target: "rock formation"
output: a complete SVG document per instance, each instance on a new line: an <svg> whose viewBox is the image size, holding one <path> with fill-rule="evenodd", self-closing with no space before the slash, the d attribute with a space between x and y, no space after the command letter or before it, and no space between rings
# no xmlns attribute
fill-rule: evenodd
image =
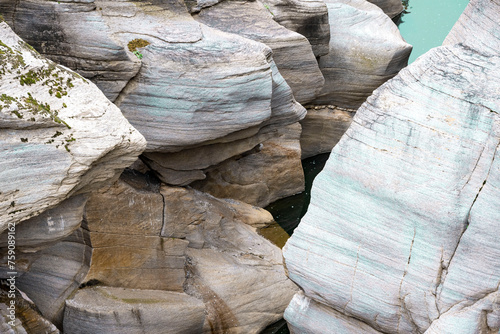
<svg viewBox="0 0 500 334"><path fill-rule="evenodd" d="M499 200L500 174L499 154L500 134L500 104L497 93L500 89L498 21L487 19L467 26L467 36L457 37L467 21L480 13L489 19L500 14L498 1L473 0L450 35L447 45L431 50L377 90L358 110L349 129L334 149L324 170L315 181L310 209L285 247L284 254L289 275L305 292L295 297L284 315L295 333L317 333L332 332L355 333L494 333L500 330L499 293L499 251L495 234L500 220L494 204ZM491 38L487 48L483 45L485 38Z"/></svg>
<svg viewBox="0 0 500 334"><path fill-rule="evenodd" d="M403 10L404 9L402 3L402 1L398 0L366 0L376 5L381 8L384 12L386 14L391 18L393 18L400 14Z"/></svg>
<svg viewBox="0 0 500 334"><path fill-rule="evenodd" d="M0 79L1 96L0 101L0 140L4 149L0 153L0 231L6 230L7 222L17 223L41 212L76 194L88 192L98 188L107 180L118 176L121 170L132 163L145 147L144 139L127 121L116 107L108 101L95 86L75 73L42 57L14 34L3 21L0 27L2 61Z"/></svg>
<svg viewBox="0 0 500 334"><path fill-rule="evenodd" d="M346 108L357 109L375 89L398 73L400 69L406 66L412 47L403 40L396 25L376 6L371 4L364 0L327 0L326 2L329 12L330 30L330 52L319 59L319 66L325 78L325 84L314 104L325 105L331 104Z"/></svg>
<svg viewBox="0 0 500 334"><path fill-rule="evenodd" d="M290 85L299 101L312 100L322 86L323 80L310 45L306 38L275 23L268 10L261 3L210 3L188 4L198 20L212 26L201 24L194 20L183 3L152 1L139 4L129 1L50 2L42 1L4 1L0 6L7 22L11 23L16 31L43 54L75 70L98 85L111 100L120 107L124 115L147 139L147 152L143 159L167 184L184 185L206 178L206 169L247 153L269 138L274 129L285 127L302 119L307 111L294 99ZM324 50L324 37L319 38L319 30L324 30L325 8L314 4L311 15L321 17L319 25L310 31ZM306 6L296 3L297 10L307 17ZM225 25L228 9L234 20ZM270 178L267 187L274 188L279 186ZM244 13L244 19L237 19L235 13ZM269 44L273 49L274 55L269 47L252 39ZM300 169L293 170L289 167L292 174L301 173ZM263 23L262 27L252 25L254 21ZM259 175L255 173L253 182L258 182ZM209 152L222 152L216 156ZM194 8L199 5L198 15ZM289 166L298 166L298 161Z"/></svg>

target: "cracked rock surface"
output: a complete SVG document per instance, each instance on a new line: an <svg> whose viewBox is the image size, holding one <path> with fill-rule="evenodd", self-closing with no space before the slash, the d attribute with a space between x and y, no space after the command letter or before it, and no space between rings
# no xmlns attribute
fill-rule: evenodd
<svg viewBox="0 0 500 334"><path fill-rule="evenodd" d="M304 291L305 297L297 297L287 310L285 317L292 325L295 333L342 332L342 328L362 323L381 333L497 333L500 328L500 317L498 297L500 280L498 236L499 218L496 204L500 197L499 189L500 99L499 49L484 48L469 37L464 37L465 44L450 44L432 50L375 91L356 113L351 126L334 149L324 170L315 180L310 209L283 250L288 274ZM474 16L479 7L486 17L498 16L498 2L472 1L460 21ZM493 32L492 21L484 23L468 33L478 37ZM307 319L313 314L323 319L323 332ZM498 39L493 39L488 45L498 46Z"/></svg>
<svg viewBox="0 0 500 334"><path fill-rule="evenodd" d="M366 0L376 5L381 8L384 12L386 14L391 18L393 18L398 15L402 12L404 8L403 9L402 1L398 0Z"/></svg>
<svg viewBox="0 0 500 334"><path fill-rule="evenodd" d="M95 85L68 69L42 57L15 34L5 22L0 22L0 57L1 61L0 76L0 144L0 231L6 230L7 222L17 223L53 207L71 196L92 191L119 175L123 169L132 163L145 147L145 140L125 119L118 108L109 101Z"/></svg>

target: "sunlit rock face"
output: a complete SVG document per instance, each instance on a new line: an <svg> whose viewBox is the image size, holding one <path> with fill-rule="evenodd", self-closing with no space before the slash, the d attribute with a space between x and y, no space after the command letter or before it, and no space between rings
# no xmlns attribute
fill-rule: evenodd
<svg viewBox="0 0 500 334"><path fill-rule="evenodd" d="M96 86L72 71L45 59L14 34L5 22L0 23L1 57L0 87L2 92L0 99L0 141L3 149L0 153L0 230L6 230L8 222L17 223L54 206L73 195L89 192L100 187L111 179L116 178L126 166L130 165L145 148L145 140L125 119L118 108L106 99Z"/></svg>
<svg viewBox="0 0 500 334"><path fill-rule="evenodd" d="M407 65L409 55L412 49L411 45L407 44L401 36L397 27L392 21L380 8L363 0L326 0L327 8L328 6L331 35L328 54L320 58L319 63L320 68L325 78L325 85L312 104L327 105L333 105L346 108L357 109L375 89L397 74L399 70Z"/></svg>
<svg viewBox="0 0 500 334"><path fill-rule="evenodd" d="M449 35L465 44L451 44L433 49L374 92L356 113L351 126L334 149L324 170L315 181L310 209L285 247L284 256L289 275L304 291L304 295L297 295L284 315L295 333L353 332L360 333L496 333L500 329L499 294L499 248L496 233L500 220L495 205L500 197L500 166L499 161L500 127L498 91L500 87L498 35L494 35L493 21L485 20L485 24L475 24L461 40L455 30ZM454 29L459 29L480 10L487 17L499 16L498 4L487 1L472 1ZM490 47L483 46L486 35L491 38Z"/></svg>

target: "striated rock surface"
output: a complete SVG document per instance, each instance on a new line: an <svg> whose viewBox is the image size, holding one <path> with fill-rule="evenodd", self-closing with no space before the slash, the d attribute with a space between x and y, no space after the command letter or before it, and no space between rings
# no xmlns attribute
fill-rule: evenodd
<svg viewBox="0 0 500 334"><path fill-rule="evenodd" d="M2 92L0 99L0 141L3 149L0 153L0 232L7 228L7 222L17 223L54 206L70 196L91 191L101 186L110 179L115 178L124 168L132 163L145 147L144 139L94 85L68 69L43 58L13 33L3 21L0 25L1 53L0 88Z"/></svg>
<svg viewBox="0 0 500 334"><path fill-rule="evenodd" d="M342 108L331 105L327 106L320 106L310 107L305 118L300 122L302 129L300 140L301 152L301 158L303 159L331 151L351 124L355 110Z"/></svg>
<svg viewBox="0 0 500 334"><path fill-rule="evenodd" d="M391 18L393 18L401 13L404 9L401 0L365 0L372 3L376 5L381 8L384 12L386 14Z"/></svg>
<svg viewBox="0 0 500 334"><path fill-rule="evenodd" d="M364 0L327 0L331 33L330 46L330 52L319 59L319 66L325 78L325 84L314 104L327 105L331 104L346 108L357 109L375 89L398 73L400 69L406 66L412 47L403 40L396 25L376 6L371 4Z"/></svg>
<svg viewBox="0 0 500 334"><path fill-rule="evenodd" d="M16 296L12 299L9 290L11 286L0 286L0 331L5 334L30 333L59 334L60 332L54 325L46 319L36 310L36 306L26 297L26 295L18 290L13 290Z"/></svg>
<svg viewBox="0 0 500 334"><path fill-rule="evenodd" d="M301 157L300 140L301 128L298 123L274 131L273 137L263 142L250 151L235 159L230 159L214 167L208 169L206 173L207 179L191 184L195 188L221 198L233 198L244 202L263 207L278 199L298 193L304 190L304 176L301 163Z"/></svg>
<svg viewBox="0 0 500 334"><path fill-rule="evenodd" d="M61 329L65 300L73 294L83 281L88 270L91 256L91 250L87 233L79 228L68 237L41 251L24 253L17 251L15 264L18 275L16 282L16 287L22 290L34 303L43 316ZM10 277L7 262L7 250L2 248L1 255L0 277L4 279Z"/></svg>
<svg viewBox="0 0 500 334"><path fill-rule="evenodd" d="M479 43L472 42L433 49L376 91L357 112L352 124L333 151L325 169L314 182L310 209L285 247L284 254L289 275L304 290L306 297L292 303L285 314L298 334L309 327L308 317L319 317L321 324L328 324L328 329L313 329L313 333L338 332L361 321L376 331L388 333L497 333L500 328L499 285L500 281L498 240L496 233L500 221L495 204L500 197L500 165L499 161L500 127L500 103L497 93L500 89L500 56ZM480 8L486 17L498 16L498 5L487 1L473 1L460 21L464 20ZM492 31L492 21L485 20L485 25L475 25L466 41ZM362 332L373 333L362 324ZM492 40L490 45L498 45L498 40Z"/></svg>
<svg viewBox="0 0 500 334"><path fill-rule="evenodd" d="M220 30L240 35L266 44L273 50L273 58L279 71L293 91L295 99L302 104L314 99L323 86L324 80L308 40L303 36L285 28L273 20L272 10L268 9L261 2L225 1L211 7L203 9L193 17L198 21Z"/></svg>
<svg viewBox="0 0 500 334"><path fill-rule="evenodd" d="M254 229L273 222L272 216L264 210L238 201L219 199L192 189L166 186L150 175L145 175L128 169L114 185L93 194L87 202L85 228L89 230L89 240L93 249L90 268L82 286L96 284L120 288L125 288L123 294L133 293L139 295L138 289L175 292L189 303L190 298L183 291L197 299L189 307L198 310L201 302L201 330L185 329L181 326L165 329L167 334L176 330L181 333L257 333L267 325L279 319L296 290L295 285L285 276L280 249L258 235ZM130 333L143 330L147 333L161 333L156 330L164 325L164 321L142 318L143 325L134 319L121 322L108 314L112 314L114 307L118 308L119 318L127 318L132 309L140 309L142 314L141 306L124 305L121 301L110 304L115 298L110 297L92 307L92 316L86 319L84 315L92 296L99 291L87 292L87 288L76 294L75 298L68 302L63 329L79 329L74 333L93 333L94 328L110 328L130 323ZM169 306L182 310L184 303L179 301L178 305ZM80 297L88 301L79 303Z"/></svg>
<svg viewBox="0 0 500 334"><path fill-rule="evenodd" d="M201 333L205 317L204 304L199 300L182 293L141 289L142 290L105 287L84 288L77 292L74 297L67 301L64 322L64 332L79 334L137 334L142 333L175 334L182 334Z"/></svg>
<svg viewBox="0 0 500 334"><path fill-rule="evenodd" d="M268 7L274 20L288 29L296 32L306 37L311 45L313 52L316 57L326 55L329 51L330 29L328 19L328 11L324 2L316 0L270 0L263 3Z"/></svg>

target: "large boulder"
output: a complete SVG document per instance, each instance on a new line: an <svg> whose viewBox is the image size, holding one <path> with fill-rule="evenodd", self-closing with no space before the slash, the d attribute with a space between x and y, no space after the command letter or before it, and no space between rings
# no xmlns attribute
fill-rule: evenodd
<svg viewBox="0 0 500 334"><path fill-rule="evenodd" d="M305 186L304 175L301 163L301 150L300 143L301 125L297 123L282 128L273 130L268 138L249 151L236 158L230 159L206 170L206 179L192 183L192 187L221 198L231 198L255 205L263 207L281 198L302 192Z"/></svg>
<svg viewBox="0 0 500 334"><path fill-rule="evenodd" d="M253 40L261 42L269 46L273 51L273 58L281 74L292 89L295 99L302 104L314 99L323 86L324 80L309 42L305 37L282 26L273 20L272 10L259 2L233 1L225 1L203 9L193 17L198 21L220 30L240 35Z"/></svg>
<svg viewBox="0 0 500 334"><path fill-rule="evenodd" d="M331 104L346 108L357 109L375 89L398 73L400 69L406 66L412 47L404 41L396 25L380 8L364 0L327 0L331 33L330 46L330 52L319 59L319 66L325 78L325 84L314 104L325 105Z"/></svg>
<svg viewBox="0 0 500 334"><path fill-rule="evenodd" d="M498 332L500 328L499 295L500 267L500 251L496 236L500 220L494 204L499 201L500 175L499 151L500 137L500 103L497 93L500 89L499 51L482 45L483 35L493 32L491 20L482 25L477 23L464 39L470 43L443 46L430 51L376 91L357 112L349 129L333 151L324 170L315 181L310 209L285 247L284 254L289 275L304 291L306 299L294 301L286 312L286 316L299 333L308 332L307 317L318 312L317 302L329 310L318 314L334 320L320 322L328 325L328 331L340 331L347 326L359 326L361 332L372 333L362 322L375 330L386 333L465 333ZM461 20L468 20L472 13L481 10L486 17L498 16L498 5L487 1L472 1ZM498 39L493 39L488 45L498 46ZM326 332L324 328L309 331L316 333Z"/></svg>
<svg viewBox="0 0 500 334"><path fill-rule="evenodd" d="M169 307L181 309L185 302L198 309L201 302L203 333L212 333L215 327L219 332L236 333L257 333L269 324L281 318L285 308L297 289L285 275L280 249L256 233L255 229L273 222L272 216L264 210L235 200L219 199L192 189L166 186L150 175L127 170L115 184L94 193L87 202L85 227L89 232L89 243L93 249L90 268L81 286L90 286L94 284L126 289L123 294L133 293L140 299L139 289L174 292L184 295L184 301L174 302ZM89 302L98 291L79 291L72 300L67 302L64 328L76 333L91 333L100 323L103 328L112 328L117 320L106 315L115 312L126 318L131 309L142 308L123 304L120 300L110 303L117 298L99 299L91 308ZM148 333L155 333L164 324L160 318L156 319L150 318L146 327L145 320L142 328ZM88 306L91 310L91 317L83 317ZM144 297L147 301L154 292L147 292ZM196 298L191 304L189 297L184 292ZM137 324L128 329L134 334ZM176 332L170 326L165 333ZM177 332L187 332L178 326ZM120 290L109 290L111 295ZM119 297L125 300L129 297ZM158 310L154 312L169 312Z"/></svg>
<svg viewBox="0 0 500 334"><path fill-rule="evenodd" d="M16 35L4 22L0 22L0 56L1 60L0 83L0 142L3 149L0 153L0 231L6 230L8 222L14 224L38 214L72 196L91 191L100 187L111 179L116 178L126 166L130 165L145 148L145 140L128 122L117 108L94 85L68 69L43 58Z"/></svg>

